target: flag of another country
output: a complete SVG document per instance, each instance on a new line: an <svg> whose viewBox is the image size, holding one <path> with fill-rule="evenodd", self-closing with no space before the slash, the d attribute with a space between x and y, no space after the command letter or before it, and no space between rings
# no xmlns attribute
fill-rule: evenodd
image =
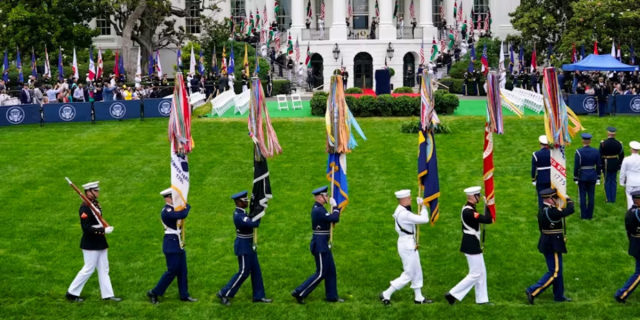
<svg viewBox="0 0 640 320"><path fill-rule="evenodd" d="M331 193L337 204L339 209L341 212L347 205L349 201L347 177L347 171L346 154L331 153L328 155L327 172L327 178L329 181L333 181L332 191Z"/></svg>

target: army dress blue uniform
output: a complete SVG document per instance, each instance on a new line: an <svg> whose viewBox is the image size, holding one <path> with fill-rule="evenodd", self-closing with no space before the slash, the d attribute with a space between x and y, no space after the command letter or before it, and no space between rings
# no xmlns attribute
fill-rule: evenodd
<svg viewBox="0 0 640 320"><path fill-rule="evenodd" d="M262 276L257 254L253 246L253 238L254 236L253 229L259 227L261 219L254 221L249 217L244 209L237 207L234 212L233 219L236 229L237 236L234 243L234 252L238 259L239 270L220 291L218 294L220 298L233 298L236 294L246 279L251 275L251 281L253 292L253 300L256 302L265 299L265 293Z"/></svg>
<svg viewBox="0 0 640 320"><path fill-rule="evenodd" d="M579 196L581 216L582 219L592 219L594 210L595 198L595 187L600 181L601 161L600 154L598 150L587 145L576 151L574 159L574 181L578 184L579 190ZM582 136L583 141L588 141L593 137L589 134L585 132Z"/></svg>
<svg viewBox="0 0 640 320"><path fill-rule="evenodd" d="M634 292L640 282L640 208L635 204L626 212L625 221L625 226L629 243L628 254L636 259L635 272L628 280L621 289L617 291L614 297L619 302L624 303L629 296ZM637 191L631 194L633 199L640 199L640 191Z"/></svg>
<svg viewBox="0 0 640 320"><path fill-rule="evenodd" d="M186 301L190 299L190 295L188 291L187 269L186 252L182 245L181 234L181 230L178 226L178 221L187 218L191 207L188 203L185 209L177 212L172 205L166 204L161 213L161 219L165 229L165 233L163 241L163 252L165 256L167 266L167 270L162 276L156 286L151 290L151 294L157 296L162 296L173 281L177 277L180 300Z"/></svg>
<svg viewBox="0 0 640 320"><path fill-rule="evenodd" d="M569 300L564 295L563 268L563 254L567 253L564 235L564 223L563 218L572 214L575 212L573 200L567 199L567 207L561 210L551 205L547 204L538 211L538 222L540 233L540 237L538 247L539 252L543 254L545 258L548 270L540 280L535 284L527 288L526 291L529 298L529 302L533 305L533 299L540 295L551 285L553 285L554 300L560 302ZM544 198L556 196L555 190L552 189L542 190Z"/></svg>
<svg viewBox="0 0 640 320"><path fill-rule="evenodd" d="M604 174L605 181L604 182L604 186L606 197L606 201L610 203L615 203L617 187L617 175L620 170L622 162L624 158L624 148L621 142L615 139L615 137L609 137L609 138L601 142L599 150L601 156L602 170ZM615 127L607 127L608 132L613 133L617 131Z"/></svg>
<svg viewBox="0 0 640 320"><path fill-rule="evenodd" d="M543 201L540 192L551 187L550 172L551 172L550 151L548 147L548 141L546 136L541 136L540 141L543 146L541 149L533 153L532 156L531 173L532 181L535 185L538 198L538 208L543 207Z"/></svg>
<svg viewBox="0 0 640 320"><path fill-rule="evenodd" d="M316 272L303 283L295 289L292 295L305 299L324 279L325 285L326 301L339 301L337 289L337 278L336 269L333 256L329 245L330 229L331 223L339 223L340 211L335 206L330 214L321 203L315 201L311 213L313 235L310 245L310 250L315 259L316 267Z"/></svg>

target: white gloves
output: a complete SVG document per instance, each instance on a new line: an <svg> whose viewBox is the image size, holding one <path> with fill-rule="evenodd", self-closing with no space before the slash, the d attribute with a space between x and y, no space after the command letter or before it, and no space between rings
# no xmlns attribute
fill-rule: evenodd
<svg viewBox="0 0 640 320"><path fill-rule="evenodd" d="M601 184L600 180L597 180L596 183L596 185L600 185Z"/></svg>
<svg viewBox="0 0 640 320"><path fill-rule="evenodd" d="M417 200L416 198L418 206L423 205L424 199L420 197L417 197Z"/></svg>
<svg viewBox="0 0 640 320"><path fill-rule="evenodd" d="M106 227L105 230L105 234L108 234L112 233L112 232L114 228L113 226L108 226L110 227Z"/></svg>
<svg viewBox="0 0 640 320"><path fill-rule="evenodd" d="M335 199L334 198L330 198L330 204L332 207L336 207L337 205L337 203Z"/></svg>
<svg viewBox="0 0 640 320"><path fill-rule="evenodd" d="M578 185L579 183L579 181L575 181L575 184Z"/></svg>
<svg viewBox="0 0 640 320"><path fill-rule="evenodd" d="M536 182L532 182L532 185L535 186L536 186Z"/></svg>

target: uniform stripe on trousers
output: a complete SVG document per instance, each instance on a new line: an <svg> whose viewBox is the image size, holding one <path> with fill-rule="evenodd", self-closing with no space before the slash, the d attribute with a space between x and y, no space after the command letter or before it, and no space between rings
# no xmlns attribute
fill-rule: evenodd
<svg viewBox="0 0 640 320"><path fill-rule="evenodd" d="M229 294L232 290L237 284L239 282L243 275L245 270L245 263L244 256L240 256L242 257L242 268L240 273L238 277L234 283L230 288L226 294L227 295L224 295L228 297Z"/></svg>
<svg viewBox="0 0 640 320"><path fill-rule="evenodd" d="M536 296L540 290L547 288L557 277L558 269L559 269L558 258L557 253L554 253L555 263L555 270L553 276L541 287L532 293L532 296Z"/></svg>
<svg viewBox="0 0 640 320"><path fill-rule="evenodd" d="M640 281L640 276L638 276L638 277L630 287L624 292L620 298L623 299L625 298L630 291L634 290L634 289Z"/></svg>
<svg viewBox="0 0 640 320"><path fill-rule="evenodd" d="M314 284L322 278L323 266L322 260L322 256L323 255L319 254L320 262L320 271L318 277L306 288L300 293L300 296L302 296L306 290L313 286Z"/></svg>

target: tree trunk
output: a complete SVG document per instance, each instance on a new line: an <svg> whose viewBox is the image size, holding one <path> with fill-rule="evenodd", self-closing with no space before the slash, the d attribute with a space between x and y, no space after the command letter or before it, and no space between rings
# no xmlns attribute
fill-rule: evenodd
<svg viewBox="0 0 640 320"><path fill-rule="evenodd" d="M138 21L146 9L147 8L147 4L146 0L140 0L137 6L128 18L123 29L122 36L122 54L125 60L125 69L128 76L128 81L135 79L137 64L137 50L133 51L133 42L132 38L134 29Z"/></svg>

